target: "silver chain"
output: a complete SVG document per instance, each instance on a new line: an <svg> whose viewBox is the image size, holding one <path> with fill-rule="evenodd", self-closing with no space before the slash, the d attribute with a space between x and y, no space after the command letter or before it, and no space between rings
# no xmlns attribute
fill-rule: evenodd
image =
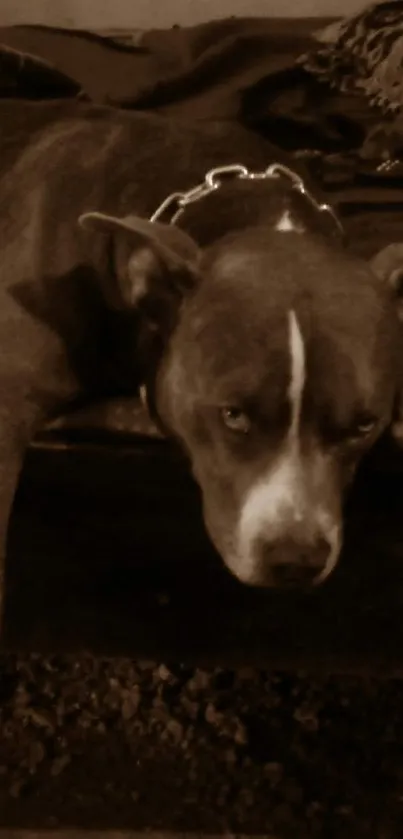
<svg viewBox="0 0 403 839"><path fill-rule="evenodd" d="M292 187L305 196L316 211L330 215L340 232L343 233L343 227L334 209L329 204L318 201L306 187L302 177L290 168L280 163L273 163L264 170L259 172L253 172L243 165L235 164L213 168L205 176L204 181L186 192L176 192L169 195L162 203L149 219L153 222L157 222L167 212L172 209L172 214L169 223L174 225L183 213L187 205L198 201L221 187L225 179L232 175L235 179L252 180L266 180L284 176L291 183Z"/></svg>

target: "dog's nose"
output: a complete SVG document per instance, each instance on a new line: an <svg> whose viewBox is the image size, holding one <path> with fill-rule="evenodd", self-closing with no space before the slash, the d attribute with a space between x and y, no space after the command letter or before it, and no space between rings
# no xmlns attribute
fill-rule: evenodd
<svg viewBox="0 0 403 839"><path fill-rule="evenodd" d="M274 585L280 587L305 587L313 584L315 580L324 571L331 552L331 546L325 538L321 537L313 544L302 546L290 539L265 546L263 550L263 560L272 576Z"/></svg>
<svg viewBox="0 0 403 839"><path fill-rule="evenodd" d="M301 587L302 588L312 585L315 579L318 575L319 571L311 566L295 563L291 564L276 564L271 567L271 571L273 578L274 586L281 588Z"/></svg>

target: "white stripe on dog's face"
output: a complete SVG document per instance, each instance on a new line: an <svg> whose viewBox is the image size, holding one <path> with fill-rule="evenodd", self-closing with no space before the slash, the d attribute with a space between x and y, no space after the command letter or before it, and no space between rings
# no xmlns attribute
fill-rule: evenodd
<svg viewBox="0 0 403 839"><path fill-rule="evenodd" d="M292 216L289 209L285 209L282 213L280 217L275 224L274 229L279 232L294 232L303 233L305 229L303 225Z"/></svg>
<svg viewBox="0 0 403 839"><path fill-rule="evenodd" d="M306 372L305 349L304 342L300 327L294 310L289 311L289 347L291 363L291 375L288 393L291 410L291 419L288 437L291 444L298 447L299 437L299 430L302 406L303 391L304 389Z"/></svg>
<svg viewBox="0 0 403 839"><path fill-rule="evenodd" d="M300 454L300 440L301 418L304 390L306 379L306 356L303 336L295 311L291 310L288 315L290 367L290 381L288 389L288 396L290 407L290 423L281 455L268 474L249 491L242 508L238 530L237 555L233 569L236 575L245 582L252 581L260 560L255 554L257 542L266 540L275 546L276 541L288 536L293 525L302 522L307 513L313 514L314 526L328 540L330 551L326 566L317 579L321 582L330 573L337 561L340 547L340 538L339 529L325 509L307 510L306 488L304 484Z"/></svg>
<svg viewBox="0 0 403 839"><path fill-rule="evenodd" d="M278 220L275 225L275 230L281 232L291 232L296 230L293 220L288 209L286 209Z"/></svg>
<svg viewBox="0 0 403 839"><path fill-rule="evenodd" d="M287 510L287 519L291 508L296 522L302 518L302 507L298 489L300 465L299 458L299 432L302 402L305 379L305 350L303 338L295 311L291 310L288 315L288 343L290 359L290 381L288 389L288 397L290 405L290 422L285 445L282 455L268 475L252 488L243 506L239 527L239 553L242 563L242 577L253 571L254 562L253 551L253 543L261 533L275 534L281 524L285 509Z"/></svg>

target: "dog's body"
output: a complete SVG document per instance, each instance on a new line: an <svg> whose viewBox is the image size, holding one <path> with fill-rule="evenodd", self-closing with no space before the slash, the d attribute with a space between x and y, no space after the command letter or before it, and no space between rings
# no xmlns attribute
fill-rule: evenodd
<svg viewBox="0 0 403 839"><path fill-rule="evenodd" d="M185 447L202 490L206 525L225 562L245 583L281 584L287 576L304 581L324 578L334 566L341 546L341 497L359 459L391 421L396 393L400 336L392 292L365 266L320 233L318 214L285 184L237 180L188 207L176 226L145 221L168 194L194 187L212 167L236 163L261 171L271 163L272 148L261 139L229 124L177 124L159 118L75 104L34 105L3 102L0 168L0 555L4 555L9 515L25 449L40 425L79 395L102 391L108 311L121 312L122 331L133 333L133 354L125 359L126 375L133 377L133 391L144 378L151 408L165 429Z"/></svg>

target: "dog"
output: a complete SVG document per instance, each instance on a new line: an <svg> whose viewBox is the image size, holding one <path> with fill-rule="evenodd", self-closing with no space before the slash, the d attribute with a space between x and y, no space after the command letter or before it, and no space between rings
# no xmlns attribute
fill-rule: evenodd
<svg viewBox="0 0 403 839"><path fill-rule="evenodd" d="M360 460L388 428L400 427L402 353L400 287L402 248L393 244L369 264L355 257L342 243L336 217L319 204L292 169L276 164L273 147L260 137L230 123L188 123L82 103L29 103L8 101L1 104L0 207L0 552L4 567L9 516L26 448L43 424L80 398L101 392L111 356L120 358L133 393L141 384L151 414L162 430L185 450L202 496L204 520L209 536L228 569L244 584L256 586L311 586L323 582L337 565L343 538L342 503Z"/></svg>

